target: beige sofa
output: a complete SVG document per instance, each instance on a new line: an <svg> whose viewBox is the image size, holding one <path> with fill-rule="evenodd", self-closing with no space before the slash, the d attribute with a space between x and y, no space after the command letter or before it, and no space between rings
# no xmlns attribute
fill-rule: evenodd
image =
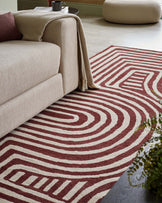
<svg viewBox="0 0 162 203"><path fill-rule="evenodd" d="M43 42L19 40L8 41L0 43L0 137L5 135L18 126L34 116L51 104L78 87L78 51L77 28L77 23L75 19L70 17L52 21L47 27L43 35Z"/></svg>

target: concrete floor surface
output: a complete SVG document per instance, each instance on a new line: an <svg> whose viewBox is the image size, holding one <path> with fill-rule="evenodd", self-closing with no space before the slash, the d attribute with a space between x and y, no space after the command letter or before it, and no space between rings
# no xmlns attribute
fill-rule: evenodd
<svg viewBox="0 0 162 203"><path fill-rule="evenodd" d="M103 17L87 16L80 16L82 21L85 33L87 44L89 56L90 57L101 51L106 48L110 45L115 45L133 47L145 49L162 51L162 19L157 23L153 24L139 25L130 25L118 24L110 23L104 20Z"/></svg>

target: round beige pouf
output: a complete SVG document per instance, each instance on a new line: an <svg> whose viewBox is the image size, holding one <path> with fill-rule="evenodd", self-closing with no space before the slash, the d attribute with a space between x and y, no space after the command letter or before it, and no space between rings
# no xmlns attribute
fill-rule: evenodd
<svg viewBox="0 0 162 203"><path fill-rule="evenodd" d="M155 0L105 0L104 4L103 5L103 16L107 21L115 23L134 24L141 24L154 23L158 22L161 16L161 8L159 3Z"/></svg>

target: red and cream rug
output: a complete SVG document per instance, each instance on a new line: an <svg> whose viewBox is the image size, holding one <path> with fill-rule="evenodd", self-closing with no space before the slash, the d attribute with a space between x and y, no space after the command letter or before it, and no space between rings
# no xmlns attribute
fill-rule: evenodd
<svg viewBox="0 0 162 203"><path fill-rule="evenodd" d="M134 133L142 120L154 115L162 110L157 97L162 97L162 52L152 51L122 47L111 46L90 59L94 79L96 83L100 85L100 90L90 90L86 92L75 91L54 104L29 121L0 140L0 202L31 203L61 203L65 202L72 203L95 203L101 200L130 164L140 146L150 137L149 132L146 131Z"/></svg>

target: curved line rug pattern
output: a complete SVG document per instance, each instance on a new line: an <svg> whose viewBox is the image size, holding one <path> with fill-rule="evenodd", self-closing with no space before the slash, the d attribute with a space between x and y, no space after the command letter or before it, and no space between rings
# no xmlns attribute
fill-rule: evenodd
<svg viewBox="0 0 162 203"><path fill-rule="evenodd" d="M3 138L0 143L0 202L22 202L36 203L40 202L47 203L61 203L65 202L72 203L97 203L105 196L114 184L128 167L134 158L139 147L151 136L150 132L142 130L134 133L142 120L154 115L162 110L157 97L162 98L162 52L129 48L125 47L110 46L90 59L94 81L101 87L97 90L89 90L85 92L75 91L69 94Z"/></svg>

